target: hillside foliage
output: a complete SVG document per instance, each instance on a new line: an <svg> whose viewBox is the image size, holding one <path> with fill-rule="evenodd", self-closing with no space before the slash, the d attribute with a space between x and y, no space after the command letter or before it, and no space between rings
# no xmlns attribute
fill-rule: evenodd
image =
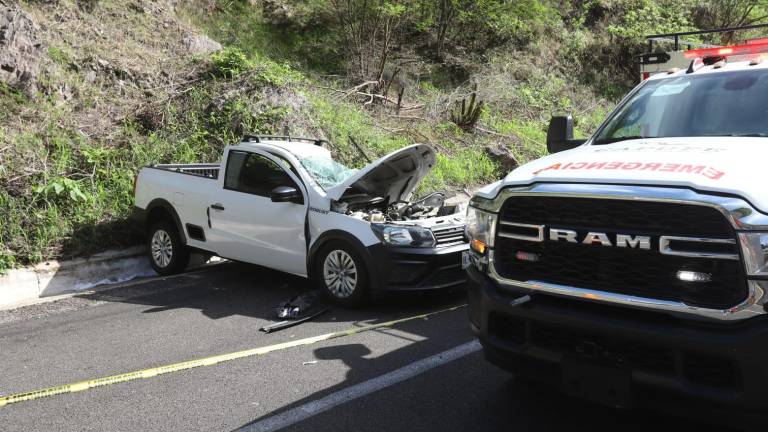
<svg viewBox="0 0 768 432"><path fill-rule="evenodd" d="M328 139L336 158L356 168L365 163L353 139L370 159L415 142L429 143L438 150L438 165L418 192L440 189L462 194L499 178L515 166L545 154L544 140L550 115L571 112L577 120L577 133L584 137L594 130L613 104L638 81L632 58L645 50L644 34L761 22L768 11L765 0L196 0L23 0L19 6L36 20L44 48L41 71L31 89L0 83L0 210L0 270L56 258L77 256L141 241L141 234L126 222L132 208L133 179L140 167L153 163L217 161L222 148L247 132L315 136ZM222 50L194 51L196 38L209 38L223 45Z"/></svg>

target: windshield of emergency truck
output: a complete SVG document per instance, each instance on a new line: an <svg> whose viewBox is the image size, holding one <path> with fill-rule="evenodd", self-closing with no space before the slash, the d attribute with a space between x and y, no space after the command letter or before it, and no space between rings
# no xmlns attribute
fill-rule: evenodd
<svg viewBox="0 0 768 432"><path fill-rule="evenodd" d="M640 138L721 136L768 137L768 69L756 69L727 72L708 72L647 81L622 105L598 132L593 143L599 145Z"/></svg>

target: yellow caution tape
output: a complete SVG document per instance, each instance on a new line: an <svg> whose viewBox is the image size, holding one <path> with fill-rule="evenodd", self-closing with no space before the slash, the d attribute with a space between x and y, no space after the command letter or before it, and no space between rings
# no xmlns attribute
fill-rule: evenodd
<svg viewBox="0 0 768 432"><path fill-rule="evenodd" d="M52 396L83 391L99 387L141 379L151 378L156 376L204 366L210 366L233 360L265 354L299 346L309 345L319 342L357 334L414 320L427 318L431 316L460 309L467 305L460 305L454 307L423 314L372 325L363 326L268 346L255 348L232 353L223 354L157 367L74 383L57 386L6 396L0 398L0 408L11 404L29 401Z"/></svg>

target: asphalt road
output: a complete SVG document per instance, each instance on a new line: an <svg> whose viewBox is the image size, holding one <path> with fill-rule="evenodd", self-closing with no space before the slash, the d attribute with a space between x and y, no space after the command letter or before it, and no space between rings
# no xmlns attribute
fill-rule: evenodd
<svg viewBox="0 0 768 432"><path fill-rule="evenodd" d="M257 430L271 426L300 431L459 430L510 430L533 431L568 430L707 430L707 425L646 412L618 411L566 398L551 390L525 383L485 362L469 330L464 308L385 328L232 361L84 391L13 404L0 409L0 431L202 430L206 431ZM434 311L465 303L462 293L378 297L370 307L356 311L335 308L313 321L269 335L257 329L273 321L276 304L307 287L300 279L252 266L226 263L205 270L165 279L144 280L113 289L0 313L0 396L285 342Z"/></svg>

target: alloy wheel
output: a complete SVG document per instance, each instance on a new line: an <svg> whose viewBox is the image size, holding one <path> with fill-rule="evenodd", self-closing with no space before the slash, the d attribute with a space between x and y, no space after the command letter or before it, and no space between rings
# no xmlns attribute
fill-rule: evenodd
<svg viewBox="0 0 768 432"><path fill-rule="evenodd" d="M339 298L347 298L351 296L356 288L358 279L357 267L353 259L346 251L340 250L333 250L327 256L324 262L323 269L323 274L325 283L329 291L335 296Z"/></svg>
<svg viewBox="0 0 768 432"><path fill-rule="evenodd" d="M157 230L153 235L151 243L151 252L152 258L156 265L162 268L168 267L172 259L173 247L170 235L164 230Z"/></svg>

